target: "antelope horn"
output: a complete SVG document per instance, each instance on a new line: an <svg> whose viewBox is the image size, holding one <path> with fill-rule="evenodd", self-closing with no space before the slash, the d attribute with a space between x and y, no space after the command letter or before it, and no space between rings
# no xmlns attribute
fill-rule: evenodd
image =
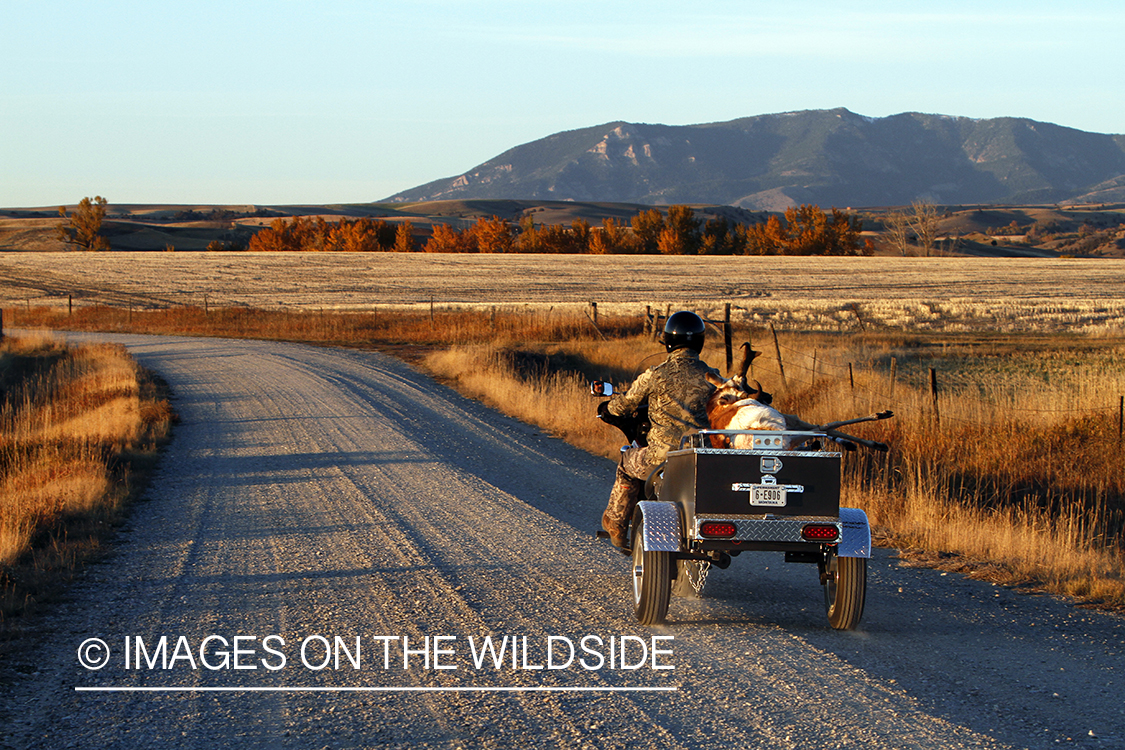
<svg viewBox="0 0 1125 750"><path fill-rule="evenodd" d="M750 397L756 400L760 399L762 395L762 388L759 381L754 380L754 382L756 389L755 391L749 392Z"/></svg>
<svg viewBox="0 0 1125 750"><path fill-rule="evenodd" d="M740 347L743 351L737 374L744 379L752 362L760 353L751 349L750 342L744 342ZM760 393L760 385L759 390Z"/></svg>

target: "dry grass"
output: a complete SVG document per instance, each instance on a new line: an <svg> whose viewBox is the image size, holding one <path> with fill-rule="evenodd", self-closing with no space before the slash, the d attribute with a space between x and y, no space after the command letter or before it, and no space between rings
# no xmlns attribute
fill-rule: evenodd
<svg viewBox="0 0 1125 750"><path fill-rule="evenodd" d="M49 590L56 579L97 549L99 535L116 519L128 495L128 471L168 428L171 416L167 400L155 395L153 384L142 375L122 347L107 345L68 347L48 335L6 338L0 348L0 580L0 617L7 617Z"/></svg>
<svg viewBox="0 0 1125 750"><path fill-rule="evenodd" d="M1024 584L1119 607L1125 606L1125 450L1119 430L1119 394L1125 394L1125 359L1121 345L1090 351L1076 351L1060 340L1063 351L981 356L971 360L959 355L926 362L941 370L944 384L935 409L928 388L901 387L891 401L900 418L871 430L896 448L883 464L866 457L852 464L849 488L896 545L926 550L921 558L955 569L1009 583ZM877 374L864 383L866 395L879 386Z"/></svg>
<svg viewBox="0 0 1125 750"><path fill-rule="evenodd" d="M587 379L576 372L552 371L545 359L529 368L529 361L511 350L491 345L481 345L474 347L461 346L430 353L424 360L424 366L436 377L455 386L462 393L527 423L534 424L580 448L607 457L616 453L616 445L608 441L603 424L591 418L593 403L589 395Z"/></svg>

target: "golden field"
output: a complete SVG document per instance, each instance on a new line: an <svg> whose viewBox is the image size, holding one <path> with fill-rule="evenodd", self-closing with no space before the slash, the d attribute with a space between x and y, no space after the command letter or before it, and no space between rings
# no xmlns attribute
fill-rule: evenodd
<svg viewBox="0 0 1125 750"><path fill-rule="evenodd" d="M96 550L101 536L117 518L128 495L127 478L131 467L153 450L154 440L166 433L171 416L167 401L156 394L122 346L99 345L69 347L47 334L5 338L0 347L0 619L28 598L35 598L59 570L66 570Z"/></svg>
<svg viewBox="0 0 1125 750"><path fill-rule="evenodd" d="M574 313L597 301L601 315L639 316L646 307L688 307L716 317L729 302L735 324L774 325L779 329L858 332L866 328L899 331L1060 331L1111 335L1125 328L1125 261L1108 259L963 258L853 258L499 255L448 255L381 253L70 253L0 253L0 307L66 309L105 305L138 310L185 306L318 312L388 310L487 310Z"/></svg>

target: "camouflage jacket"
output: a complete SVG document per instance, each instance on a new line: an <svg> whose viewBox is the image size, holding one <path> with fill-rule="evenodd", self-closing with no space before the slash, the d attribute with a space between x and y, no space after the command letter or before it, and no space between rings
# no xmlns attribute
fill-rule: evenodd
<svg viewBox="0 0 1125 750"><path fill-rule="evenodd" d="M618 417L630 414L647 401L651 426L648 438L649 446L648 462L654 465L663 461L667 452L678 447L681 436L690 430L707 428L706 403L714 387L704 379L707 372L719 373L705 364L692 349L682 348L670 353L664 362L645 371L633 383L627 392L614 396L608 404L608 411Z"/></svg>

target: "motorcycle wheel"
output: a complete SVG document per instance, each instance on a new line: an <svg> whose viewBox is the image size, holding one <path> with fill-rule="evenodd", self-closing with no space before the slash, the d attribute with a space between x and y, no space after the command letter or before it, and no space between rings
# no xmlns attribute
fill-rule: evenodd
<svg viewBox="0 0 1125 750"><path fill-rule="evenodd" d="M830 625L836 630L852 630L857 626L862 616L865 602L866 580L866 559L857 557L840 557L833 552L827 554L824 564L824 592L826 612Z"/></svg>
<svg viewBox="0 0 1125 750"><path fill-rule="evenodd" d="M643 546L643 516L635 526L632 549L632 569L635 617L643 625L661 624L665 621L670 598L672 579L671 572L672 556L671 552L646 551Z"/></svg>

